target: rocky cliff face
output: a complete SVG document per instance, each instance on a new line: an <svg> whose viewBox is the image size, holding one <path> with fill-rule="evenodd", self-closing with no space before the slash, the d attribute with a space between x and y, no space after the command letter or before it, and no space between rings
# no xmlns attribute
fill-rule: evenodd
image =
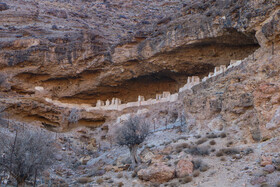
<svg viewBox="0 0 280 187"><path fill-rule="evenodd" d="M40 176L41 185L51 185L80 186L84 185L129 186L185 186L187 182L191 186L279 186L280 156L280 61L280 0L187 0L158 0L154 1L142 0L25 0L18 1L6 0L0 1L0 131L9 134L21 129L29 128L37 131L44 128L55 132L47 132L55 136L56 158L58 164ZM150 125L150 134L139 148L141 163L134 171L129 171L130 163L128 148L116 146L114 140L117 128L133 114L141 115ZM151 105L139 105L143 98L122 110L103 110L95 106L98 100L120 98L125 103L137 100L138 95L144 96L146 101L164 91L169 91L176 96L174 102L157 102ZM178 92L180 87L186 84L191 75L196 81L214 71L215 66L229 65L230 60L242 60L240 64L219 73L191 87L186 86Z"/></svg>
<svg viewBox="0 0 280 187"><path fill-rule="evenodd" d="M245 1L234 0L226 1L219 0L203 1L155 1L151 2L143 1L63 1L5 1L1 3L0 15L1 21L0 33L1 37L0 48L0 61L1 73L5 80L2 84L2 91L17 97L25 97L24 101L19 98L20 102L28 103L31 107L36 102L34 111L30 112L30 109L19 109L13 105L9 111L19 113L23 110L22 117L38 116L37 120L43 118L50 123L60 124L62 120L60 111L51 106L47 110L40 97L33 101L36 86L42 86L46 91L44 97L48 97L69 103L86 104L95 105L98 99L105 100L115 97L120 98L124 102L135 101L138 95L143 95L147 100L164 91L177 92L179 88L186 83L188 76L197 75L202 77L219 65L228 65L231 60L244 58L251 54L260 47L265 47L278 44L271 42L278 39L278 14L274 12L280 7L278 1L251 0ZM43 107L38 110L38 105Z"/></svg>

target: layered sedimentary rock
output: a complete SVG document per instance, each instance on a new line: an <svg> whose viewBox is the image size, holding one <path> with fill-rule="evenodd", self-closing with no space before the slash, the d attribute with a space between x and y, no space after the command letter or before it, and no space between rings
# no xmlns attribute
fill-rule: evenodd
<svg viewBox="0 0 280 187"><path fill-rule="evenodd" d="M1 82L3 91L14 97L23 96L26 103L32 103L33 94L37 93L39 87L45 88L43 96L68 103L87 104L95 106L98 100L112 100L112 98L119 98L125 103L135 101L140 94L147 99L154 98L156 94L166 91L173 93L178 92L180 87L186 84L188 76L197 76L201 78L214 71L215 66L229 65L230 60L244 59L260 47L277 46L279 14L277 12L279 5L279 1L250 0L246 1L236 0L224 1L220 0L183 2L177 1L158 1L152 2L140 1L134 2L125 0L121 1L45 1L11 1L3 0L0 5L0 61L1 75L6 79ZM44 118L50 123L61 123L62 119L56 120L45 112L45 109L32 111L25 109L21 114L15 105L10 104L7 111L26 117L37 114L37 120ZM37 101L44 109L48 106L43 97L38 96ZM61 115L61 111L52 108L58 117Z"/></svg>

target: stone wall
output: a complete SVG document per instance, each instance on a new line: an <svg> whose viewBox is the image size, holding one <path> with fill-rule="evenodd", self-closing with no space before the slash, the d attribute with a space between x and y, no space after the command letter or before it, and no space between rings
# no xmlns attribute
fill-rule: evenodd
<svg viewBox="0 0 280 187"><path fill-rule="evenodd" d="M120 111L131 107L136 107L152 105L154 104L166 102L176 102L178 99L178 93L171 94L170 92L166 91L161 94L156 94L156 98L154 99L145 100L144 96L138 96L138 100L135 102L130 102L123 104L122 104L120 99L118 98L113 98L111 101L108 99L105 101L98 100L96 106L94 107L90 106L92 105L84 104L81 105L77 104L72 104L64 103L47 98L45 100L48 102L58 106L70 108L76 108L85 109L86 111L101 110L116 110ZM215 67L214 72L210 72L208 76L203 78L201 82L205 82L208 79L221 74L228 70L229 69L239 65L242 63L242 60L231 60L230 64L227 68L225 65L218 66L220 67ZM188 77L187 83L183 87L179 89L179 93L187 90L191 90L193 86L197 85L201 83L200 78L197 76L191 76L193 77ZM43 92L45 88L41 87L35 87L36 92Z"/></svg>

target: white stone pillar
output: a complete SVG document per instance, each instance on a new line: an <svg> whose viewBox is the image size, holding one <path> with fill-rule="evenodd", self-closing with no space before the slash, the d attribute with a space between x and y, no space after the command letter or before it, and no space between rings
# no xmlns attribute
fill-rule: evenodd
<svg viewBox="0 0 280 187"><path fill-rule="evenodd" d="M170 92L163 92L162 97L164 98L168 98L166 97L170 96Z"/></svg>
<svg viewBox="0 0 280 187"><path fill-rule="evenodd" d="M208 78L211 78L213 76L213 72L210 72L208 76Z"/></svg>
<svg viewBox="0 0 280 187"><path fill-rule="evenodd" d="M214 76L218 75L220 72L220 67L215 67L214 72Z"/></svg>
<svg viewBox="0 0 280 187"><path fill-rule="evenodd" d="M96 107L101 107L101 100L97 100Z"/></svg>
<svg viewBox="0 0 280 187"><path fill-rule="evenodd" d="M209 77L204 77L202 80L202 82L205 82L208 78Z"/></svg>
<svg viewBox="0 0 280 187"><path fill-rule="evenodd" d="M224 73L226 70L227 69L225 65L221 65L220 68L221 73Z"/></svg>
<svg viewBox="0 0 280 187"><path fill-rule="evenodd" d="M109 106L110 104L110 102L107 98L106 102L106 106Z"/></svg>

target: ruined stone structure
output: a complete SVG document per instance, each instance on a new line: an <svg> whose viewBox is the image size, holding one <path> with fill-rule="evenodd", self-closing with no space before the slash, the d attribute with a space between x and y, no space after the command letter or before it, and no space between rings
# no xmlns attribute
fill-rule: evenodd
<svg viewBox="0 0 280 187"><path fill-rule="evenodd" d="M73 108L73 107L78 108L85 109L86 111L101 110L118 110L120 111L127 108L151 105L164 102L176 102L178 99L178 93L172 94L166 91L161 94L156 94L156 98L154 99L150 99L146 101L145 100L144 96L138 96L138 98L137 102L129 102L125 104L122 104L120 99L118 98L112 98L112 99L111 103L109 99L107 99L104 105L104 101L98 100L95 107L93 107L90 105L83 104L83 107L82 105L72 104L63 103L59 101L55 101L51 99L47 98L46 97L46 101L62 107ZM210 72L208 76L203 78L201 82L205 82L208 79L219 75L223 73L227 70L231 68L235 67L241 64L243 60L231 60L230 64L227 68L225 65L218 66L220 67L215 67L214 72ZM183 87L179 89L179 93L187 90L191 90L193 86L197 85L201 83L200 78L197 76L191 76L193 77L188 77L187 82ZM41 91L45 89L41 87L40 87L35 87L35 90L39 90Z"/></svg>

